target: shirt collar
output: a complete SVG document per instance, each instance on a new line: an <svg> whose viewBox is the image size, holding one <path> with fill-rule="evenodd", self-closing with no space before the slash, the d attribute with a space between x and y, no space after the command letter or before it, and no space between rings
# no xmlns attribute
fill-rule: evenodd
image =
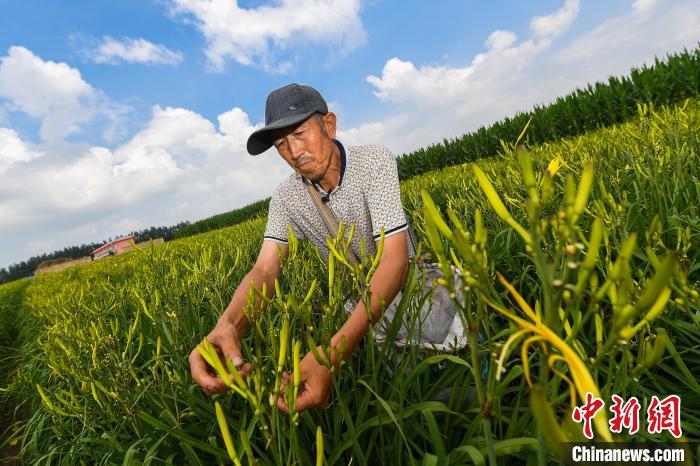
<svg viewBox="0 0 700 466"><path fill-rule="evenodd" d="M341 164L340 171L340 176L338 185L338 189L341 186L346 166L346 153L344 147L338 140L334 139L333 141L338 147L340 151L340 160Z"/></svg>

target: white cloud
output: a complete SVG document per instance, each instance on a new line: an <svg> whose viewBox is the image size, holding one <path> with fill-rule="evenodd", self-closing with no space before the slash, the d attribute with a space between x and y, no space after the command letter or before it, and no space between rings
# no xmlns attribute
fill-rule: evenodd
<svg viewBox="0 0 700 466"><path fill-rule="evenodd" d="M186 219L193 220L237 208L271 194L274 188L291 170L277 155L271 153L255 157L249 156L245 150L246 137L261 125L251 124L246 113L237 107L218 116L218 130L211 121L187 109L155 106L149 123L128 141L112 150L104 147L91 147L67 163L54 163L49 147L45 155L31 167L15 165L13 175L0 183L0 229L19 238L22 245L34 240L34 246L41 245L47 231L69 244L99 240L135 229L155 225L172 225Z"/></svg>
<svg viewBox="0 0 700 466"><path fill-rule="evenodd" d="M181 52L175 52L162 45L153 43L142 38L137 39L133 38L125 37L119 40L109 36L104 36L101 43L93 50L86 51L88 57L96 63L109 64L117 64L122 62L131 63L137 63L153 65L157 64L162 65L176 65L182 62L183 58Z"/></svg>
<svg viewBox="0 0 700 466"><path fill-rule="evenodd" d="M484 44L487 48L495 50L503 50L513 45L517 38L517 36L511 31L499 30L495 30L489 37Z"/></svg>
<svg viewBox="0 0 700 466"><path fill-rule="evenodd" d="M446 138L452 138L520 111L530 110L535 104L546 103L587 83L605 79L611 75L627 74L631 67L652 62L655 54L662 58L666 53L680 50L683 46L694 47L700 34L700 4L690 1L636 0L626 14L606 19L587 32L572 39L567 34L580 11L579 1L566 0L561 8L549 15L535 17L530 20L530 36L519 40L512 31L497 30L490 34L484 43L486 50L472 57L465 66L416 65L412 62L395 57L386 61L380 76L370 75L367 79L379 100L400 105L400 113L405 118L397 124L397 119L369 122L344 132L349 135L366 135L371 138L380 133L386 143L397 153L408 152Z"/></svg>
<svg viewBox="0 0 700 466"><path fill-rule="evenodd" d="M54 238L31 241L27 242L23 249L23 253L29 257L33 255L37 255L48 251L59 250L63 248L58 242L56 238Z"/></svg>
<svg viewBox="0 0 700 466"><path fill-rule="evenodd" d="M43 156L44 152L31 149L28 144L22 141L14 130L7 128L0 128L0 175L8 170L10 166L18 162L27 162L37 158Z"/></svg>
<svg viewBox="0 0 700 466"><path fill-rule="evenodd" d="M169 154L160 147L138 147L131 151L123 162L117 162L114 153L105 148L93 147L70 164L50 165L37 169L27 179L11 181L8 185L19 205L25 203L30 212L50 211L50 219L57 215L70 215L74 212L81 213L88 211L95 213L99 210L108 210L112 208L137 202L168 187L181 170ZM22 225L12 224L6 220L0 218L0 225L7 228L15 228ZM36 220L42 220L40 216Z"/></svg>
<svg viewBox="0 0 700 466"><path fill-rule="evenodd" d="M484 43L487 48L486 52L477 54L467 66L461 68L425 65L418 68L411 62L394 57L386 62L381 77L370 75L366 80L376 88L375 95L383 100L397 102L414 101L430 107L434 107L474 99L483 99L485 91L501 88L518 79L523 68L551 45L551 40L563 34L571 25L579 10L579 0L567 0L562 8L549 15L534 17L530 23L533 36L516 44L517 36L512 31L498 30L491 33Z"/></svg>
<svg viewBox="0 0 700 466"><path fill-rule="evenodd" d="M431 106L441 106L450 102L463 102L470 99L477 99L484 95L484 91L501 87L517 79L521 70L536 56L549 47L551 39L564 33L570 26L578 13L579 5L578 0L567 0L563 7L550 15L535 17L530 21L533 37L516 44L517 37L512 31L497 30L490 34L485 43L487 51L476 55L468 66L457 68L445 66L422 66L418 68L412 63L395 57L386 62L380 78L371 74L366 80L376 88L375 95L383 100L396 102L415 101Z"/></svg>
<svg viewBox="0 0 700 466"><path fill-rule="evenodd" d="M641 15L650 12L657 6L661 3L659 0L634 0L633 7L634 12Z"/></svg>
<svg viewBox="0 0 700 466"><path fill-rule="evenodd" d="M99 117L109 119L111 126L106 131L112 131L124 109L112 104L102 93L83 80L79 71L66 64L43 60L24 47L14 46L9 48L8 54L0 59L0 98L8 101L5 107L11 111L19 111L41 121L40 136L46 140L58 140L78 132L91 121Z"/></svg>
<svg viewBox="0 0 700 466"><path fill-rule="evenodd" d="M352 128L342 129L342 120L340 120L340 129L337 130L337 138L347 146L369 144L379 144L388 145L394 149L405 147L399 138L407 137L411 139L408 134L408 130L415 120L414 114L406 113L399 113L388 118L382 121L368 122Z"/></svg>
<svg viewBox="0 0 700 466"><path fill-rule="evenodd" d="M129 217L126 217L119 220L115 225L116 231L125 233L132 231L138 230L146 226L152 226L150 225L144 225L144 222L138 219L133 218Z"/></svg>
<svg viewBox="0 0 700 466"><path fill-rule="evenodd" d="M206 55L212 68L219 71L223 70L226 60L230 58L241 64L258 66L269 71L285 73L292 68L294 59L304 54L304 47L315 45L336 49L338 53L343 54L363 44L367 38L359 16L360 0L281 0L272 5L265 5L254 8L240 8L237 0L172 0L171 12L176 15L183 15L200 29L207 41ZM281 58L284 54L292 54L292 61Z"/></svg>
<svg viewBox="0 0 700 466"><path fill-rule="evenodd" d="M590 31L575 39L554 53L551 58L552 62L566 70L571 75L582 73L581 78L603 79L610 74L624 74L632 66L639 65L643 62L650 63L655 55L663 58L666 53L678 50L684 46L692 48L696 46L700 33L700 3L688 1L665 2L661 1L638 0L634 3L632 14L608 19Z"/></svg>
<svg viewBox="0 0 700 466"><path fill-rule="evenodd" d="M553 39L560 36L568 30L578 15L580 7L580 0L566 0L563 7L550 15L540 16L532 18L530 22L530 27L536 37Z"/></svg>
<svg viewBox="0 0 700 466"><path fill-rule="evenodd" d="M5 189L12 191L16 200L24 200L28 207L35 203L57 214L114 209L134 205L168 189L184 189L176 181L194 175L225 153L238 138L217 133L210 121L191 111L180 108L162 108L155 106L150 123L124 144L113 150L102 147L92 147L71 162L58 165L48 164L14 180L8 180ZM7 219L0 219L0 225L9 228L22 227Z"/></svg>

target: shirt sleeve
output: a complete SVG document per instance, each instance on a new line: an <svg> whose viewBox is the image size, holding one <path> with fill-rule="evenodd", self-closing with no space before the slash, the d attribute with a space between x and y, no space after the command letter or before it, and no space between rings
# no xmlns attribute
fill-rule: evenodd
<svg viewBox="0 0 700 466"><path fill-rule="evenodd" d="M295 236L302 240L305 236L298 227L291 217L290 213L283 201L284 197L279 187L273 194L271 198L268 210L268 217L263 239L286 244L288 243L289 226L292 226Z"/></svg>
<svg viewBox="0 0 700 466"><path fill-rule="evenodd" d="M386 237L407 229L407 223L401 200L399 179L396 159L388 148L378 145L375 160L375 165L371 171L368 197L368 204L371 220L374 239L378 241L382 227Z"/></svg>

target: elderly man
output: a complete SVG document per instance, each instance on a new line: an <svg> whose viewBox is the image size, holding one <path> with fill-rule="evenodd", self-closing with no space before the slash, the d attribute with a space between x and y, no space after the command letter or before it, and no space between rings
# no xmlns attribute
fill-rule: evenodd
<svg viewBox="0 0 700 466"><path fill-rule="evenodd" d="M258 289L266 282L269 296L274 293L274 282L280 273L282 260L288 253L287 239L288 225L299 238L307 238L327 257L329 251L325 240L330 235L320 213L305 185L311 183L330 210L346 224L354 224L356 228L352 246L357 255L360 238L364 240L365 250L375 255L381 229L385 232L384 249L378 266L370 282L371 293L370 314L373 323L378 320L387 304L392 302L406 280L409 260L416 252L407 237L407 223L401 202L396 161L389 150L381 146L358 146L345 148L336 138L336 118L319 92L311 87L293 83L271 92L267 98L265 112L265 127L253 133L248 139L247 148L250 154L257 155L274 146L280 155L295 171L277 187L270 201L268 220L261 249L253 267L240 283L231 301L207 339L245 373L251 369L241 356L241 341L247 331L248 323L243 313L251 280ZM302 384L296 403L297 411L326 404L332 384L331 373L309 352L300 363ZM331 340L331 354L327 356L319 346L323 358L329 358L337 372L341 359L347 360L367 332L370 324L364 304L359 301L348 319ZM228 391L223 381L209 372L206 363L195 347L189 358L193 380L209 395ZM341 337L345 338L344 354L339 353ZM288 411L280 397L279 408Z"/></svg>

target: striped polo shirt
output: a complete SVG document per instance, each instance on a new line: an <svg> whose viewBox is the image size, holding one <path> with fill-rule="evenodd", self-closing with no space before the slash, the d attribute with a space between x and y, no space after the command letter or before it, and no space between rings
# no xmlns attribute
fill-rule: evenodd
<svg viewBox="0 0 700 466"><path fill-rule="evenodd" d="M340 151L340 180L338 186L327 194L318 184L314 185L323 199L327 200L326 205L345 225L355 224L355 230L351 246L359 259L361 250L360 243L364 243L365 254L376 254L376 245L383 227L385 238L408 228L406 217L402 206L396 159L386 147L377 145L348 146L347 153L340 141L334 140ZM310 240L326 260L329 252L325 239L331 236L316 205L305 187L302 176L295 171L277 187L271 198L264 239L287 244L288 226L292 227L296 237ZM411 241L407 241L409 258L414 257L415 251Z"/></svg>

